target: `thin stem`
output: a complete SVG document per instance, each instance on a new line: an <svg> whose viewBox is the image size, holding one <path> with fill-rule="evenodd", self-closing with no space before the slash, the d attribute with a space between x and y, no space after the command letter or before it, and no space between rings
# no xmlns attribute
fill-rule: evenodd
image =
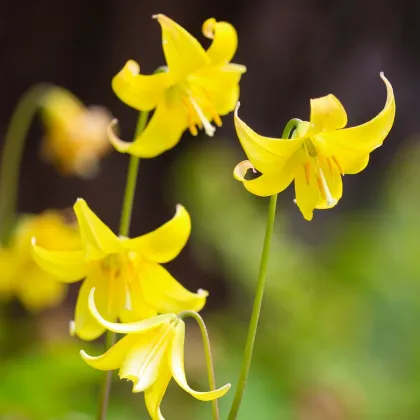
<svg viewBox="0 0 420 420"><path fill-rule="evenodd" d="M247 335L246 342L241 370L234 398L228 418L228 420L232 420L236 419L240 406L245 388L251 362L253 350L258 324L264 290L270 247L274 224L277 199L277 194L270 197L269 209L268 211L266 232L265 237L261 260L252 313Z"/></svg>
<svg viewBox="0 0 420 420"><path fill-rule="evenodd" d="M213 360L211 348L210 341L207 329L205 323L203 319L197 312L191 311L184 311L178 315L182 319L186 317L191 317L195 319L199 326L202 336L204 347L208 378L210 390L216 390L216 382L215 377ZM212 400L212 410L213 420L219 420L220 418L218 403L218 399Z"/></svg>
<svg viewBox="0 0 420 420"><path fill-rule="evenodd" d="M134 156L130 156L128 171L121 215L119 231L120 236L128 237L131 220L136 187L137 183L139 165L140 159ZM99 420L106 420L109 398L111 389L112 371L107 371L105 374L101 392L100 403L97 418ZM136 128L135 137L137 137L145 128L147 124L149 112L142 111L139 116ZM117 337L115 333L107 330L105 342L105 352L116 343Z"/></svg>
<svg viewBox="0 0 420 420"><path fill-rule="evenodd" d="M274 227L275 216L277 200L277 193L270 198L267 220L266 230L262 254L253 307L247 335L242 365L234 397L228 418L228 420L236 420L245 389L250 367L252 356L258 325L264 291L266 277L272 236ZM292 119L286 125L281 138L289 138L295 128L296 129L301 120L297 119Z"/></svg>
<svg viewBox="0 0 420 420"><path fill-rule="evenodd" d="M10 234L14 221L17 204L18 189L20 169L26 138L33 119L38 109L41 99L51 86L47 84L39 84L30 88L19 101L11 119L5 137L0 168L0 243L6 245L9 239Z"/></svg>

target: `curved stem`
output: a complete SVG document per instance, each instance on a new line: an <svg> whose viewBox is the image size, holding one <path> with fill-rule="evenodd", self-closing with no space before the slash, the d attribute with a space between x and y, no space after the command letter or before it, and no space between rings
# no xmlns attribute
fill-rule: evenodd
<svg viewBox="0 0 420 420"><path fill-rule="evenodd" d="M140 159L134 156L130 156L128 171L121 215L119 231L120 236L128 237L131 220L136 187L137 183L139 165ZM99 420L106 420L109 398L111 389L112 371L106 371L101 392L100 403L97 418ZM135 136L136 137L144 130L147 124L149 112L142 111L139 116L136 129ZM107 330L105 342L105 352L116 343L117 335L113 332Z"/></svg>
<svg viewBox="0 0 420 420"><path fill-rule="evenodd" d="M236 390L228 418L228 420L236 420L245 389L252 357L253 349L255 341L260 313L261 309L267 271L269 255L274 226L277 198L277 194L270 197L265 237L264 242L259 272L250 323L249 324L242 364ZM286 125L281 138L289 138L293 132L297 127L301 120L297 119L292 119Z"/></svg>
<svg viewBox="0 0 420 420"><path fill-rule="evenodd" d="M182 319L186 317L191 317L195 319L199 326L202 336L204 347L208 378L210 390L216 390L216 382L215 377L213 360L211 348L210 341L207 329L205 323L203 319L197 312L191 311L184 311L177 316ZM212 408L213 420L219 420L220 418L218 403L218 399L212 400Z"/></svg>
<svg viewBox="0 0 420 420"><path fill-rule="evenodd" d="M16 210L17 202L20 167L24 149L27 134L37 110L39 106L40 100L43 96L52 87L47 84L39 84L30 88L19 101L11 119L5 137L0 168L0 244L6 245L8 241L13 224Z"/></svg>

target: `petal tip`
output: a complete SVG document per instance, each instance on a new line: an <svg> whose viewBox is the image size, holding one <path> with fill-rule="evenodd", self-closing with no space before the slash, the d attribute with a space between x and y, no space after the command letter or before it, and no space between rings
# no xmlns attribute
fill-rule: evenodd
<svg viewBox="0 0 420 420"><path fill-rule="evenodd" d="M76 334L76 325L74 320L73 320L69 322L69 332L70 336L74 337Z"/></svg>
<svg viewBox="0 0 420 420"><path fill-rule="evenodd" d="M200 288L200 289L197 290L197 294L201 296L202 297L207 297L209 296L209 292L206 290Z"/></svg>

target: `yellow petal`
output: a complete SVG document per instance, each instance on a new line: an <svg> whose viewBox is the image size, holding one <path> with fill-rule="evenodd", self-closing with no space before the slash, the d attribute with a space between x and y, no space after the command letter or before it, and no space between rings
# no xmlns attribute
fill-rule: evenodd
<svg viewBox="0 0 420 420"><path fill-rule="evenodd" d="M86 261L99 260L110 254L118 252L122 250L121 240L104 224L88 206L85 200L79 199L75 203L74 208L78 221L84 249L84 256Z"/></svg>
<svg viewBox="0 0 420 420"><path fill-rule="evenodd" d="M387 90L387 99L384 109L374 118L370 121L364 124L355 127L323 133L316 136L316 141L323 141L323 147L329 150L331 154L335 155L343 167L344 173L355 173L363 169L363 163L367 163L366 155L381 145L391 129L395 118L395 103L392 86L382 73L380 75L385 83ZM359 163L355 169L355 165L350 166L350 171L347 170L346 161Z"/></svg>
<svg viewBox="0 0 420 420"><path fill-rule="evenodd" d="M230 23L221 21L222 22L218 22L213 18L209 18L203 23L202 31L205 37L213 40L212 44L207 50L207 54L210 58L213 64L227 63L232 59L236 52L238 43L238 38L236 30Z"/></svg>
<svg viewBox="0 0 420 420"><path fill-rule="evenodd" d="M179 386L196 398L202 401L210 401L221 397L227 393L231 386L229 383L218 389L206 392L199 392L192 389L188 384L185 376L184 361L184 350L185 330L185 326L184 322L180 320L175 327L175 333L170 352L170 360L169 362L172 375Z"/></svg>
<svg viewBox="0 0 420 420"><path fill-rule="evenodd" d="M332 203L328 203L326 199L320 193L316 207L318 209L326 209L334 207L342 197L343 190L342 179L339 169L331 159L329 163L324 159L320 159L321 165L321 169L326 181L328 188L333 199Z"/></svg>
<svg viewBox="0 0 420 420"><path fill-rule="evenodd" d="M240 162L234 169L234 178L242 182L247 190L252 193L259 196L270 196L279 193L288 187L293 180L297 169L298 160L294 157L292 157L279 172L267 175L263 174L256 178L251 180L246 180L245 176L249 169L256 171L251 162L247 161Z"/></svg>
<svg viewBox="0 0 420 420"><path fill-rule="evenodd" d="M108 313L109 295L107 285L96 276L88 276L81 285L76 304L75 315L75 319L71 326L71 334L76 335L80 338L87 341L94 340L103 334L106 328L102 325L94 318L89 310L88 301L90 291L94 288L97 291L96 296L96 300L99 310L104 313Z"/></svg>
<svg viewBox="0 0 420 420"><path fill-rule="evenodd" d="M162 363L159 374L155 383L149 388L145 392L145 401L147 409L152 419L153 420L165 420L161 413L160 406L162 400L170 381L172 376L171 372L167 363Z"/></svg>
<svg viewBox="0 0 420 420"><path fill-rule="evenodd" d="M122 242L129 248L132 249L149 260L160 263L165 263L174 259L181 251L184 247L190 235L191 229L191 219L186 209L181 205L177 205L175 214L173 218L152 232L133 239Z"/></svg>
<svg viewBox="0 0 420 420"><path fill-rule="evenodd" d="M118 74L112 79L112 88L120 100L129 106L140 111L149 111L156 107L163 98L165 90L169 87L170 81L170 77L167 72L163 72L150 75L141 75L138 63L133 60L129 60Z"/></svg>
<svg viewBox="0 0 420 420"><path fill-rule="evenodd" d="M20 274L15 283L15 291L18 298L28 310L34 312L59 305L65 298L67 288L65 284L61 283L54 277L44 272L33 263L20 271Z"/></svg>
<svg viewBox="0 0 420 420"><path fill-rule="evenodd" d="M84 260L84 255L82 251L52 251L44 249L36 244L36 238L32 238L32 256L34 260L41 269L57 278L59 280L68 283L72 283L80 280L86 276L86 266Z"/></svg>
<svg viewBox="0 0 420 420"><path fill-rule="evenodd" d="M110 330L114 332L127 334L130 333L135 333L146 332L172 320L176 319L176 314L165 314L161 315L141 321L137 322L122 324L110 322L104 319L100 314L95 304L95 290L90 290L89 298L88 299L89 309L92 315L103 328ZM99 299L98 304L100 309L99 303L101 302Z"/></svg>
<svg viewBox="0 0 420 420"><path fill-rule="evenodd" d="M97 357L91 356L82 350L80 352L81 357L87 364L96 369L101 370L113 370L119 368L122 364L128 353L135 345L138 340L138 337L131 335L127 335L120 340L115 344L105 353Z"/></svg>
<svg viewBox="0 0 420 420"><path fill-rule="evenodd" d="M256 133L239 118L238 113L239 105L236 110L234 119L237 135L248 158L257 170L266 175L279 172L296 151L302 145L302 141L298 138L290 139L278 139L261 136Z"/></svg>
<svg viewBox="0 0 420 420"><path fill-rule="evenodd" d="M164 325L158 329L148 333L140 334L136 334L137 338L136 344L129 352L126 356L120 370L119 375L121 379L127 379L134 382L133 392L142 392L148 389L157 379L160 373L161 364L166 363L164 359L167 354L168 347L173 334L173 325Z"/></svg>
<svg viewBox="0 0 420 420"><path fill-rule="evenodd" d="M226 64L226 65L214 67L208 67L198 71L189 77L191 92L200 107L207 113L210 106L217 115L225 115L234 110L239 98L239 83L242 75L246 70L245 66L234 64ZM211 120L212 116L210 112L208 116Z"/></svg>
<svg viewBox="0 0 420 420"><path fill-rule="evenodd" d="M308 181L303 164L297 171L295 181L295 186L296 202L305 219L309 221L313 219L313 211L317 204L319 197L319 188L317 182L316 176L312 168L309 178L309 183Z"/></svg>
<svg viewBox="0 0 420 420"><path fill-rule="evenodd" d="M170 313L168 312L178 313L185 310L200 311L205 305L208 292L200 289L195 293L190 292L174 279L168 271L158 264L145 262L141 265L139 275L142 282L144 293L144 297L147 303L161 313Z"/></svg>
<svg viewBox="0 0 420 420"><path fill-rule="evenodd" d="M188 126L188 122L187 113L180 98L175 97L162 101L157 107L145 130L136 138L134 142L127 142L122 140L117 137L113 130L118 121L114 120L108 128L108 135L111 142L117 151L130 154L142 158L153 158L174 147L179 141L183 133Z"/></svg>
<svg viewBox="0 0 420 420"><path fill-rule="evenodd" d="M183 28L175 22L163 14L159 14L155 16L161 26L162 32L162 43L165 56L169 71L172 76L174 81L178 81L200 68L210 65L211 61L203 48L197 40Z"/></svg>
<svg viewBox="0 0 420 420"><path fill-rule="evenodd" d="M310 133L312 132L316 133L334 130L342 128L347 124L347 115L345 110L340 101L333 95L331 94L320 98L312 99L310 100L311 108L311 113L310 120L311 126Z"/></svg>

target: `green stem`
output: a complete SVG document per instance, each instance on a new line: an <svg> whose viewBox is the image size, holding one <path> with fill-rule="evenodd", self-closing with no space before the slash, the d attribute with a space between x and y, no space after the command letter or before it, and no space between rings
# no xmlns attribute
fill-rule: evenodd
<svg viewBox="0 0 420 420"><path fill-rule="evenodd" d="M216 390L216 385L213 360L211 348L210 341L207 329L205 323L203 319L197 312L191 311L184 311L178 315L182 319L186 317L191 317L195 319L199 326L202 336L204 347L208 378L210 390ZM218 403L218 399L212 400L212 410L213 420L219 420L220 418Z"/></svg>
<svg viewBox="0 0 420 420"><path fill-rule="evenodd" d="M40 84L32 87L25 93L18 103L9 124L5 137L0 168L0 244L7 245L14 222L17 202L20 168L27 135L32 122L40 104L40 100L51 87L49 84Z"/></svg>
<svg viewBox="0 0 420 420"><path fill-rule="evenodd" d="M270 249L274 226L277 198L277 194L270 197L265 237L259 271L253 307L247 335L242 365L235 394L229 414L228 420L236 420L245 389L250 367L258 325L264 291ZM283 132L282 138L289 138L291 133L298 125L301 121L297 119L292 119L287 124Z"/></svg>
<svg viewBox="0 0 420 420"><path fill-rule="evenodd" d="M119 234L121 236L128 237L136 188L137 182L139 165L140 159L134 156L130 156L128 171L127 176L120 223ZM111 389L112 371L106 371L101 393L100 402L97 418L99 420L106 420L109 398ZM149 112L142 111L139 116L136 129L135 136L136 137L144 130L147 124ZM117 338L115 333L107 330L105 344L105 352L116 343Z"/></svg>

